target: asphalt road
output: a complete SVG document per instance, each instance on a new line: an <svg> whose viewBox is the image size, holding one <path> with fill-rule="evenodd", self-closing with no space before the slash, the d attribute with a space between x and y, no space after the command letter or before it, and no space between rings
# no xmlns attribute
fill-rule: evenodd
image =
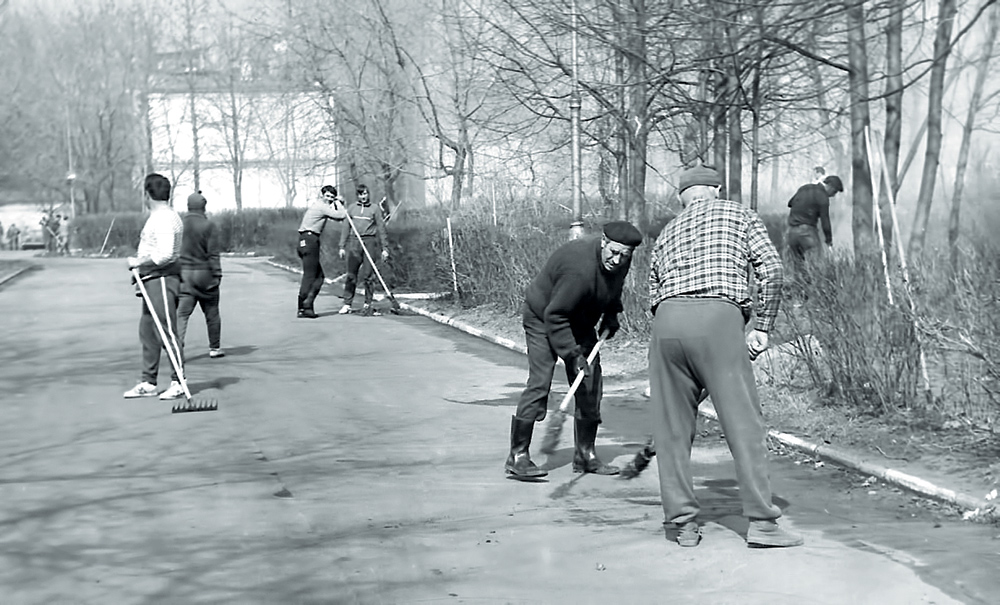
<svg viewBox="0 0 1000 605"><path fill-rule="evenodd" d="M838 471L778 463L773 468L776 501L785 509L784 524L806 535L806 546L787 550L747 550L729 453L717 437L698 441L695 474L705 509L705 538L698 548L684 549L663 539L655 466L632 482L570 473L571 429L568 424L547 481L531 484L507 480L503 473L510 420L527 369L522 356L418 317L337 317L340 300L325 288L317 304L320 320L295 319L296 277L255 259L225 259L222 306L224 359L209 359L203 318L197 311L187 332L188 374L196 398L218 399L219 411L171 415L172 402L121 398L139 378L139 308L123 260L36 258L39 268L0 286L0 602L9 603L566 603L833 604L996 603L1000 543L993 528L936 519L908 506L909 496L854 489L859 479ZM641 396L611 384L597 450L620 464L631 458L637 436L615 426L642 426ZM170 372L164 355L160 385L166 387Z"/></svg>

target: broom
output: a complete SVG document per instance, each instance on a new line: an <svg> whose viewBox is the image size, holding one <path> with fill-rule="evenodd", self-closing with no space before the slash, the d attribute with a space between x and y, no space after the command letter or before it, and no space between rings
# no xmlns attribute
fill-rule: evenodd
<svg viewBox="0 0 1000 605"><path fill-rule="evenodd" d="M540 450L543 453L550 455L554 453L559 441L569 405L585 376L585 372L578 372L569 390L563 399L558 409L552 414ZM587 358L587 365L592 364L596 358L602 345L607 338L608 332L604 331L590 353Z"/></svg>
<svg viewBox="0 0 1000 605"><path fill-rule="evenodd" d="M172 326L169 326L169 315L167 315L168 326L170 331L170 340L168 340L167 334L155 311L151 300L143 282L136 268L131 268L133 276L153 319L172 365L185 394L185 403L173 406L172 413L178 413L200 411L214 411L218 409L218 403L215 399L203 400L194 400L187 384L180 361L180 348L174 335ZM164 302L166 298L166 287L164 282Z"/></svg>
<svg viewBox="0 0 1000 605"><path fill-rule="evenodd" d="M646 469L656 454L655 446L652 437L650 437L643 449L636 453L632 460L626 464L619 474L620 478L626 480L634 479ZM708 397L708 390L703 388L698 399L698 405Z"/></svg>
<svg viewBox="0 0 1000 605"><path fill-rule="evenodd" d="M398 315L401 311L401 306L388 287L379 270L373 258L365 245L359 232L350 216L348 210L346 218L352 230L357 238L362 249L366 257L370 263L384 290L391 303L391 312Z"/></svg>

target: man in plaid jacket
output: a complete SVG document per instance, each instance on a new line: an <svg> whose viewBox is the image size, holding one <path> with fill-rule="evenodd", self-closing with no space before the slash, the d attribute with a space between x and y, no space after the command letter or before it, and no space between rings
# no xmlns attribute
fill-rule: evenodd
<svg viewBox="0 0 1000 605"><path fill-rule="evenodd" d="M680 546L696 546L702 537L697 519L699 509L690 470L690 458L696 425L699 396L703 388L709 392L734 460L744 515L750 519L746 543L751 547L782 547L802 545L802 538L779 527L775 521L782 513L772 502L767 460L766 434L751 361L766 348L779 305L783 276L780 257L757 213L739 203L718 198L721 176L711 167L699 166L682 172L678 192L685 209L663 229L652 252L649 282L651 307L654 315L649 360L651 403L662 502L668 539L675 536ZM757 302L755 310L748 281L751 267L757 283ZM745 336L744 326L756 310L753 329Z"/></svg>

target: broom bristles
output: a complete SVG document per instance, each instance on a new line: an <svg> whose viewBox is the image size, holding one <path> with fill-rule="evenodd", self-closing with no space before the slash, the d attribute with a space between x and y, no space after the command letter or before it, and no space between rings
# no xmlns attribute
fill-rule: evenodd
<svg viewBox="0 0 1000 605"><path fill-rule="evenodd" d="M546 454L550 454L554 453L559 441L564 423L567 413L561 410L556 410L551 417L545 433L540 451Z"/></svg>
<svg viewBox="0 0 1000 605"><path fill-rule="evenodd" d="M620 473L620 477L627 480L635 478L647 468L656 453L651 439L643 449L636 453L633 459L624 467Z"/></svg>

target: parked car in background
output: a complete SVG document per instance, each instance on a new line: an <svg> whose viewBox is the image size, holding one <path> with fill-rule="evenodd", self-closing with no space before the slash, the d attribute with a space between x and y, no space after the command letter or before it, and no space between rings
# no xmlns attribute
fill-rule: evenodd
<svg viewBox="0 0 1000 605"><path fill-rule="evenodd" d="M20 243L21 250L41 249L45 249L45 239L40 225L30 225L21 226Z"/></svg>

